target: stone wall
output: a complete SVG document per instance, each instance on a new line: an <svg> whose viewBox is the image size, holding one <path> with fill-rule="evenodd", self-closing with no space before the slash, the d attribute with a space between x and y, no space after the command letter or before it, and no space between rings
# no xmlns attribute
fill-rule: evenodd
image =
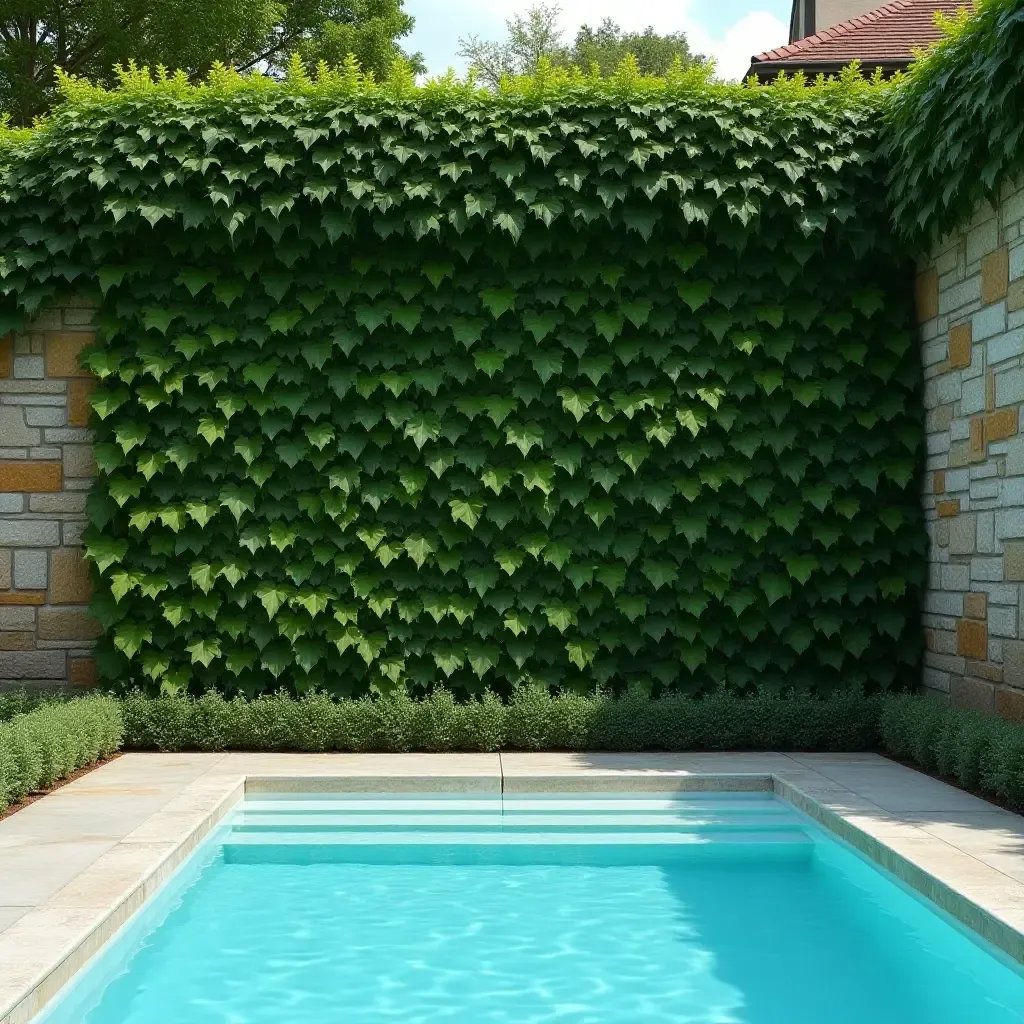
<svg viewBox="0 0 1024 1024"><path fill-rule="evenodd" d="M930 576L924 611L926 644L924 686L949 695L957 703L1024 721L1024 437L1024 184L1004 188L999 206L980 208L969 225L941 241L919 271L916 296L924 362L927 451L924 500L930 543Z"/></svg>
<svg viewBox="0 0 1024 1024"><path fill-rule="evenodd" d="M86 612L90 593L89 568L82 557L81 543L86 495L95 472L87 422L92 381L79 364L79 350L92 340L93 309L82 303L42 313L24 332L0 338L0 686L91 686L96 678L90 648L99 626Z"/></svg>

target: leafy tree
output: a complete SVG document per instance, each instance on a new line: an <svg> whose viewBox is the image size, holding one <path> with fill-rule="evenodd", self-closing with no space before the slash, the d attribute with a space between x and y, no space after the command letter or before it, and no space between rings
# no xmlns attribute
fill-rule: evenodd
<svg viewBox="0 0 1024 1024"><path fill-rule="evenodd" d="M482 82L495 89L503 77L528 74L534 71L540 58L547 57L557 66L567 63L568 52L563 44L561 32L557 25L560 8L552 5L540 4L529 9L525 16L517 15L506 21L508 37L504 42L481 41L476 35L460 39L459 55L468 58L471 68Z"/></svg>
<svg viewBox="0 0 1024 1024"><path fill-rule="evenodd" d="M363 68L381 77L395 57L404 56L397 42L412 30L413 20L403 9L403 0L0 0L0 108L8 112L16 123L25 124L46 110L54 97L55 67L103 83L112 83L114 65L132 60L154 67L181 68L194 77L204 74L216 60L245 71L255 69L274 74L294 51L310 62L322 59L336 65L351 51L359 58ZM410 60L417 71L423 66L418 54Z"/></svg>
<svg viewBox="0 0 1024 1024"><path fill-rule="evenodd" d="M611 18L605 18L595 29L586 24L579 29L572 47L566 45L557 24L561 12L558 6L541 4L529 9L524 16L517 15L506 22L507 37L504 42L483 41L474 36L461 39L459 54L469 59L470 65L480 80L493 88L506 76L532 74L542 56L556 66L577 66L585 71L596 65L602 76L611 75L627 53L635 55L641 72L652 75L663 75L678 55L685 66L704 61L704 56L692 54L685 34L679 31L659 36L650 25L642 32L624 32Z"/></svg>
<svg viewBox="0 0 1024 1024"><path fill-rule="evenodd" d="M704 56L692 54L685 34L681 31L659 36L650 25L642 32L624 32L611 18L605 18L596 29L587 25L581 26L569 55L570 62L585 70L596 64L603 76L611 75L627 53L636 57L641 72L650 75L663 75L678 55L684 65L705 61Z"/></svg>

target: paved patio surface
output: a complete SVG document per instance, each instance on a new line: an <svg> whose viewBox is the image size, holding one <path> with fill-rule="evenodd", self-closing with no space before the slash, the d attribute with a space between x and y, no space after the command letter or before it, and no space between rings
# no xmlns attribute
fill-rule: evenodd
<svg viewBox="0 0 1024 1024"><path fill-rule="evenodd" d="M23 1024L169 876L186 855L240 797L246 785L263 790L327 787L369 791L523 792L608 789L763 788L789 799L1024 962L1024 818L874 754L473 754L228 754L126 754L0 822L0 1024Z"/></svg>

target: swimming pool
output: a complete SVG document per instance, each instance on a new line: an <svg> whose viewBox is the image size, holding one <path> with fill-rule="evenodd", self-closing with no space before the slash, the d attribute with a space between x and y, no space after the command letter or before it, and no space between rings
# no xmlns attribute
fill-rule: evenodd
<svg viewBox="0 0 1024 1024"><path fill-rule="evenodd" d="M36 1021L41 1024L351 1024L459 1022L613 1024L1018 1024L1024 1017L1024 973L777 798L768 794L672 794L408 796L264 795L248 796L161 892Z"/></svg>

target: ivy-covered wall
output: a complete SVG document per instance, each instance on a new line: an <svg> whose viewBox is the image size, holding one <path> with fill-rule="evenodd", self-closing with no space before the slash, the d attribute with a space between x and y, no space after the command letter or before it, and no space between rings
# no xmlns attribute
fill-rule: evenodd
<svg viewBox="0 0 1024 1024"><path fill-rule="evenodd" d="M717 686L816 689L913 683L919 666L918 604L924 547L916 478L921 442L919 367L912 330L910 269L888 233L871 90L713 87L695 80L538 83L494 97L456 86L354 85L351 80L255 89L231 81L195 91L172 85L81 96L8 156L0 216L3 285L12 321L93 284L103 294L91 367L99 480L90 498L87 549L100 580L92 609L106 628L97 659L103 678L118 685L256 692L284 686L349 694L446 684L460 692L508 691L521 680L587 691L599 684L697 691Z"/></svg>

